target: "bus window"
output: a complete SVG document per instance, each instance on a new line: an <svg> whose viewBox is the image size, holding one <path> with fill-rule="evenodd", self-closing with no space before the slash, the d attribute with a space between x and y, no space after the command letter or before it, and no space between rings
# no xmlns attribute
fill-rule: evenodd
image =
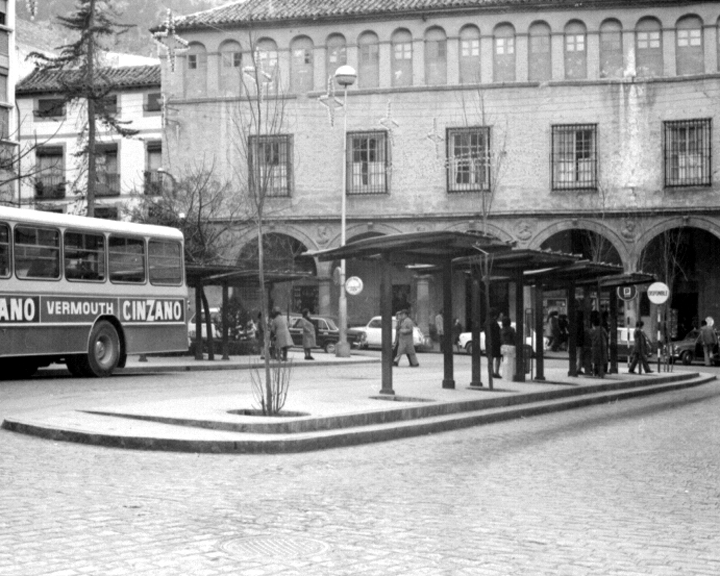
<svg viewBox="0 0 720 576"><path fill-rule="evenodd" d="M66 232L64 236L64 269L65 277L70 280L105 281L105 237L101 234L74 232Z"/></svg>
<svg viewBox="0 0 720 576"><path fill-rule="evenodd" d="M180 285L182 282L182 261L181 244L173 241L156 241L150 240L148 248L148 255L150 282L156 285Z"/></svg>
<svg viewBox="0 0 720 576"><path fill-rule="evenodd" d="M7 224L0 224L0 277L10 277L10 241L9 228Z"/></svg>
<svg viewBox="0 0 720 576"><path fill-rule="evenodd" d="M109 239L109 272L110 280L115 283L119 282L144 283L146 278L145 273L145 259L144 240L140 239L111 235Z"/></svg>
<svg viewBox="0 0 720 576"><path fill-rule="evenodd" d="M20 278L32 279L36 278L51 279L57 279L60 275L59 257L60 253L59 246L59 239L60 235L58 230L24 226L15 226L15 249L14 253L16 275Z"/></svg>

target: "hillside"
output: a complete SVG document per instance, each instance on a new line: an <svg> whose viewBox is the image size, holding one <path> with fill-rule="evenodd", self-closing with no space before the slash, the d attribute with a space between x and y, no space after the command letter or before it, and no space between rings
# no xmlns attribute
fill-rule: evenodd
<svg viewBox="0 0 720 576"><path fill-rule="evenodd" d="M164 20L170 2L166 0L110 0L111 4L116 8L120 15L117 22L136 25L117 39L117 45L113 47L114 51L152 56L156 56L156 48L148 29L159 24ZM56 22L55 15L66 15L74 10L75 0L38 0L38 12L35 18L36 23L41 24L57 31L57 37L62 38L67 36L67 32ZM231 2L227 0L172 0L171 7L174 14L178 15L189 14ZM17 19L30 20L29 14L25 2L17 2Z"/></svg>

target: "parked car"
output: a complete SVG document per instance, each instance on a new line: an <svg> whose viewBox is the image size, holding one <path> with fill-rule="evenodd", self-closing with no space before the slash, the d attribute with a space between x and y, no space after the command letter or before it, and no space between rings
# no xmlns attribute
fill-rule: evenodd
<svg viewBox="0 0 720 576"><path fill-rule="evenodd" d="M693 329L681 340L673 342L673 352L672 357L673 361L679 361L685 365L689 365L696 360L704 363L704 352L701 344L697 343L697 339L700 333L699 329ZM714 347L712 357L712 363L716 366L720 366L720 353L717 343ZM720 342L720 332L716 331L714 331Z"/></svg>
<svg viewBox="0 0 720 576"><path fill-rule="evenodd" d="M464 350L468 354L472 354L473 345L472 336L472 332L462 332L459 337L459 342L460 348ZM526 337L526 344L530 350L528 350L532 357L534 357L534 331L532 331L532 336ZM485 354L486 347L485 346L485 335L484 330L480 330L480 348L481 354ZM546 339L544 339L544 349L547 349L548 344ZM513 329L517 328L515 322L512 322L511 325Z"/></svg>
<svg viewBox="0 0 720 576"><path fill-rule="evenodd" d="M222 332L218 327L220 324L220 308L210 307L211 327L211 336L216 342L222 338ZM196 335L196 328L195 324L196 316L194 313L193 315L188 323L188 336L189 342L194 342ZM204 311L201 314L201 335L203 340L207 340L207 329Z"/></svg>
<svg viewBox="0 0 720 576"><path fill-rule="evenodd" d="M336 346L339 340L339 329L333 319L325 317L311 316L310 319L315 326L316 334L316 347L323 349L327 354L334 354L336 350ZM302 317L295 315L290 315L289 328L294 345L298 346L302 346L303 335L302 326Z"/></svg>
<svg viewBox="0 0 720 576"><path fill-rule="evenodd" d="M356 341L359 348L381 348L382 344L382 338L381 334L382 320L382 316L375 316L368 322L366 326L354 327L348 329L348 339L352 338ZM416 325L413 330L413 339L415 348L420 349L430 345L429 337L428 339ZM395 332L396 318L393 318L392 338L393 342L395 338Z"/></svg>

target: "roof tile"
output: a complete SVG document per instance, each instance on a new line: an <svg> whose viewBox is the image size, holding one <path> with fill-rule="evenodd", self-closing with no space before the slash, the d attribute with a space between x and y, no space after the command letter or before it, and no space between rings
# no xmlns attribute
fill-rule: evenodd
<svg viewBox="0 0 720 576"><path fill-rule="evenodd" d="M103 75L108 82L120 89L154 87L161 88L161 70L160 65L147 65L145 66L110 67L99 68L98 73ZM23 95L57 92L62 90L62 83L70 81L80 73L74 70L66 71L42 71L37 69L21 80L16 87L16 94Z"/></svg>

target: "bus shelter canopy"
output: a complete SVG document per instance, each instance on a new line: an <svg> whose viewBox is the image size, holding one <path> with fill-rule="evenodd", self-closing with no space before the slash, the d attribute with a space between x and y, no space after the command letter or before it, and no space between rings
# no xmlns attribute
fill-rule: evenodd
<svg viewBox="0 0 720 576"><path fill-rule="evenodd" d="M186 280L189 287L217 285L248 286L255 286L259 284L260 272L256 269L248 269L236 266L214 265L199 265L187 264L186 269ZM312 277L312 275L307 273L288 271L264 271L264 278L265 284L272 284L284 282L289 282Z"/></svg>

